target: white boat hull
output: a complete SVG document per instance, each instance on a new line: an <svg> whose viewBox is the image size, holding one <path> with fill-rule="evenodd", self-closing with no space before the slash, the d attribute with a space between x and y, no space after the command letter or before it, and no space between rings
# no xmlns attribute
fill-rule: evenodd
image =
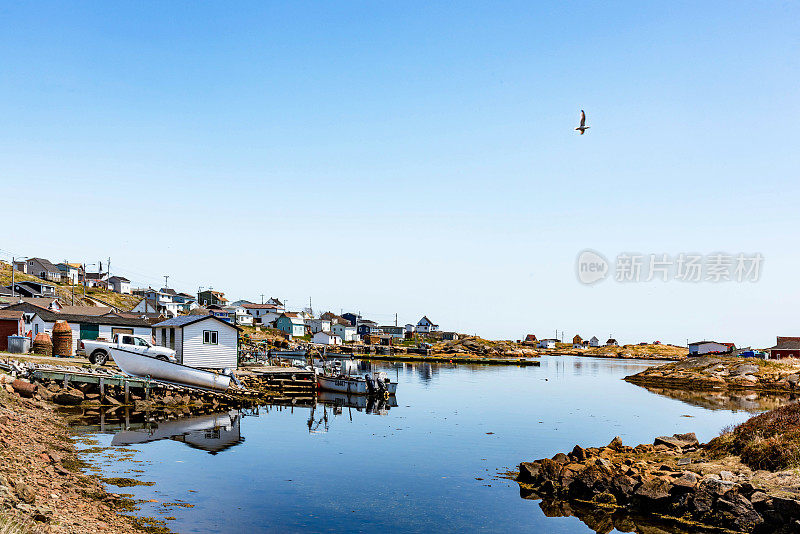
<svg viewBox="0 0 800 534"><path fill-rule="evenodd" d="M153 358L142 355L138 353L111 346L108 350L119 368L126 374L130 376L155 379L220 391L225 391L230 387L231 377Z"/></svg>

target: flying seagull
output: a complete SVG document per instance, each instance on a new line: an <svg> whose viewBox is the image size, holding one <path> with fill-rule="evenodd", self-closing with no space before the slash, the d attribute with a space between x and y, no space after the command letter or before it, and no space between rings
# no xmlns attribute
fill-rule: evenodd
<svg viewBox="0 0 800 534"><path fill-rule="evenodd" d="M575 130L580 132L580 136L584 134L585 130L589 129L590 127L585 125L586 119L585 113L584 110L581 110L581 114L580 125L579 127L575 128Z"/></svg>

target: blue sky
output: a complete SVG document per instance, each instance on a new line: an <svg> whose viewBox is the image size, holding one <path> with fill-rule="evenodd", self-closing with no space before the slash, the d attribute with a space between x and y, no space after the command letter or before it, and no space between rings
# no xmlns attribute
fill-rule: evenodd
<svg viewBox="0 0 800 534"><path fill-rule="evenodd" d="M625 342L656 339L684 344L687 338L714 338L761 346L772 344L775 335L797 335L799 199L797 142L800 5L793 3L633 2L587 3L261 3L38 3L0 6L0 115L0 178L7 192L0 252L88 262L111 256L113 270L139 283L156 285L169 273L171 286L190 291L209 285L235 299L277 295L298 306L312 297L315 309L359 310L381 322L414 322L425 313L444 328L499 338L519 338L528 332L614 336ZM575 280L575 258L586 247L612 258L620 253L761 252L765 259L760 281L746 284L618 283L608 280L589 288ZM573 131L582 108L592 129L581 138Z"/></svg>

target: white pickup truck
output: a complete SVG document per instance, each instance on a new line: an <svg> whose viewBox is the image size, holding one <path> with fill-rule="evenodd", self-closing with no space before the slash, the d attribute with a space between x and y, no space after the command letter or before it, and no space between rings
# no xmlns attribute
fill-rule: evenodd
<svg viewBox="0 0 800 534"><path fill-rule="evenodd" d="M115 334L113 342L101 341L79 340L77 353L87 356L90 362L94 364L101 365L105 364L111 356L107 348L111 346L140 353L143 355L170 362L176 363L175 351L165 347L154 345L144 337L130 334Z"/></svg>

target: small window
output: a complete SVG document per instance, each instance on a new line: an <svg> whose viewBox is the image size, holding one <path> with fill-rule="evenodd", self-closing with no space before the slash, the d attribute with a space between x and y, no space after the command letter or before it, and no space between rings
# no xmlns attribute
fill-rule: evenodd
<svg viewBox="0 0 800 534"><path fill-rule="evenodd" d="M218 345L218 332L214 331L204 330L203 333L203 343L205 344Z"/></svg>

